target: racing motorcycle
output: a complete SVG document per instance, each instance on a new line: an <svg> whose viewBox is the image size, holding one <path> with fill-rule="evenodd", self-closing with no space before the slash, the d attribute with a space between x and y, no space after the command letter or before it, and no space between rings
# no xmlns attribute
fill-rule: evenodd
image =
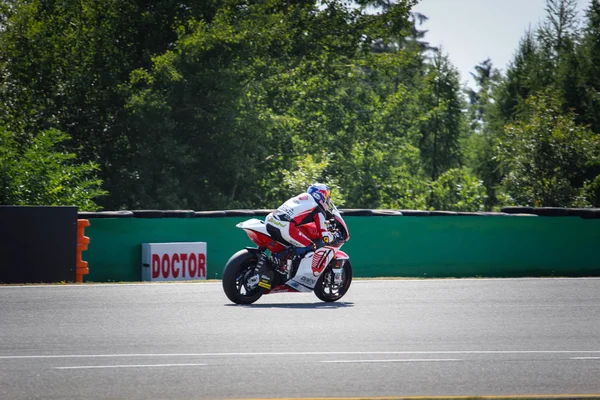
<svg viewBox="0 0 600 400"><path fill-rule="evenodd" d="M338 209L333 204L331 210L326 213L328 230L334 234L335 240L330 243L322 243L319 230L313 222L298 226L312 241L321 245L312 255L308 254L303 259L296 253L294 247L275 238L270 234L264 221L254 218L240 223L235 226L243 229L257 247L248 247L235 253L224 266L222 282L224 292L231 301L237 304L252 304L265 294L289 292L314 292L319 299L326 302L333 302L343 297L349 289L352 279L352 267L348 255L339 249L349 238L348 229ZM267 219L271 218L273 214L268 214Z"/></svg>

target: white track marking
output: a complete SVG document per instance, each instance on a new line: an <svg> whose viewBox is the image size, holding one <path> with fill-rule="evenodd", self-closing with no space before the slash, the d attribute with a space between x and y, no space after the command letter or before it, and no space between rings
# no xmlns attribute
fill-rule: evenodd
<svg viewBox="0 0 600 400"><path fill-rule="evenodd" d="M336 355L429 355L472 354L600 354L600 350L509 350L505 351L501 350L466 350L464 351L387 351L323 352L263 352L245 353L241 352L235 353L180 353L154 354L150 353L136 354L87 354L39 355L8 355L0 356L0 359L38 359L83 358L114 358L129 357L133 358L152 357L242 357L265 356L313 356Z"/></svg>
<svg viewBox="0 0 600 400"><path fill-rule="evenodd" d="M384 360L337 360L319 361L322 363L394 363L399 362L403 363L416 362L437 362L458 361L462 361L462 359L394 359L388 360L382 359Z"/></svg>
<svg viewBox="0 0 600 400"><path fill-rule="evenodd" d="M78 366L58 367L54 367L54 369L62 370L85 369L96 369L119 368L137 368L160 367L181 367L202 366L206 366L209 364L154 364L150 365L146 364L139 365L111 365L89 366Z"/></svg>
<svg viewBox="0 0 600 400"><path fill-rule="evenodd" d="M574 357L570 359L573 360L600 360L600 357Z"/></svg>

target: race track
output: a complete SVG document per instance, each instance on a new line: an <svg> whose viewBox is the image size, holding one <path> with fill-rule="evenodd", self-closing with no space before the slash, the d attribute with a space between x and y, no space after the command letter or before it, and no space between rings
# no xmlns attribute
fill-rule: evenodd
<svg viewBox="0 0 600 400"><path fill-rule="evenodd" d="M111 285L0 286L0 399L170 399L311 397L457 396L600 394L600 279L524 279L474 280L372 280L354 281L349 293L338 303L324 304L312 294L280 294L265 296L252 306L233 306L223 294L220 282Z"/></svg>

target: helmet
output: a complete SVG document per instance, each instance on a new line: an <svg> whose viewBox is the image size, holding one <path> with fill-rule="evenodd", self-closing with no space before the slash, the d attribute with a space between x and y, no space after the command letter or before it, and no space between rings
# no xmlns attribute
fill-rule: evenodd
<svg viewBox="0 0 600 400"><path fill-rule="evenodd" d="M324 211L328 211L331 207L331 192L329 186L319 183L314 183L308 188L307 193L311 195L315 200L323 209Z"/></svg>

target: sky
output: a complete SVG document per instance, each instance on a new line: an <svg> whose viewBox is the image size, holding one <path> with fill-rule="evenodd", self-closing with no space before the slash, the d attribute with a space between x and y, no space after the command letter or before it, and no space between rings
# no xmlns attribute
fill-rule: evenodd
<svg viewBox="0 0 600 400"><path fill-rule="evenodd" d="M504 72L511 61L520 41L528 27L535 29L545 18L545 0L421 0L412 10L426 15L429 19L419 28L428 30L425 40L433 46L442 46L443 52L449 55L450 61L461 72L461 82L474 86L473 81L469 73L474 71L474 67L487 58L491 58L493 66ZM584 10L589 6L589 0L577 0L580 20L584 20Z"/></svg>

